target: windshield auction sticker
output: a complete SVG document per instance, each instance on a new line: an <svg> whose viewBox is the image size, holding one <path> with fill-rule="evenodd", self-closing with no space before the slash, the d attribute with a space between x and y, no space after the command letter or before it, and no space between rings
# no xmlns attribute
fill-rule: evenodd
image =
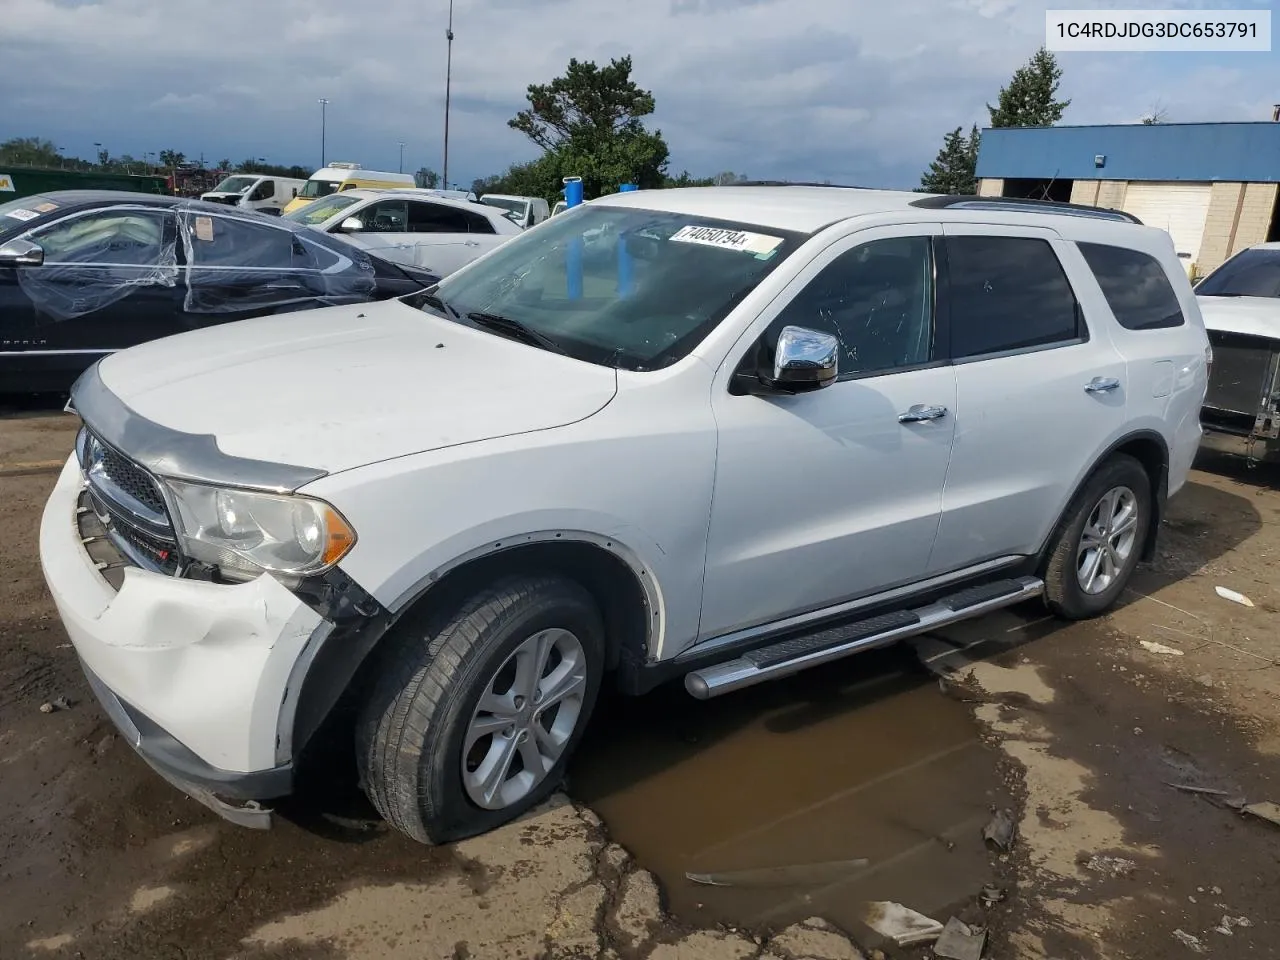
<svg viewBox="0 0 1280 960"><path fill-rule="evenodd" d="M670 237L671 241L711 246L745 252L763 258L773 253L782 242L780 237L715 227L689 225L682 228Z"/></svg>
<svg viewBox="0 0 1280 960"><path fill-rule="evenodd" d="M22 221L28 221L38 218L41 214L30 210L20 208L6 212L6 216Z"/></svg>

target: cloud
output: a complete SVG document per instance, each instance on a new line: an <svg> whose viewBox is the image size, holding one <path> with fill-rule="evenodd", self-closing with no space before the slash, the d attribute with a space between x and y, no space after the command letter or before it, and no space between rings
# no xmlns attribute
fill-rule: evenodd
<svg viewBox="0 0 1280 960"><path fill-rule="evenodd" d="M449 178L465 182L535 156L537 149L505 123L523 105L526 87L561 74L570 57L598 61L631 53L636 81L654 92L659 109L649 122L662 130L672 150L672 168L704 175L727 169L754 176L912 187L948 129L987 121L985 105L1043 40L1046 2L902 0L884 6L825 0L686 0L642 4L612 0L455 0ZM4 0L0 14L0 89L7 91L0 135L43 135L86 157L97 140L119 153L171 148L205 158L263 156L275 161L319 165L321 96L327 98L326 156L395 170L399 141L406 141L406 167L441 167L448 0L382 0L375 8L340 0L224 0L213 6L201 0ZM1280 88L1280 67L1272 55L1066 54L1062 95L1073 100L1064 123L1129 122L1159 100L1172 120L1269 119L1271 89ZM1126 0L1128 6L1204 5L1198 0ZM1234 0L1228 6L1266 6L1256 0Z"/></svg>

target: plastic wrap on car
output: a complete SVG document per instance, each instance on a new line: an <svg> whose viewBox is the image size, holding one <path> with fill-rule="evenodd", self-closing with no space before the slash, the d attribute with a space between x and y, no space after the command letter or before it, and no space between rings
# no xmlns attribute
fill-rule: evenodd
<svg viewBox="0 0 1280 960"><path fill-rule="evenodd" d="M56 221L41 230L42 245L48 244L50 234L58 238L45 249L45 262L37 268L15 270L19 287L36 308L36 323L73 319L102 310L144 287L173 287L182 280L174 238L166 234L163 209L140 207L120 210L121 216L111 226L90 223L77 235L75 227L82 218L70 218L65 223Z"/></svg>
<svg viewBox="0 0 1280 960"><path fill-rule="evenodd" d="M270 312L362 302L372 299L376 291L376 272L368 253L347 244L331 241L327 235L288 222L219 216L201 206L177 207L178 233L184 252L185 311L192 313L209 314L255 310Z"/></svg>

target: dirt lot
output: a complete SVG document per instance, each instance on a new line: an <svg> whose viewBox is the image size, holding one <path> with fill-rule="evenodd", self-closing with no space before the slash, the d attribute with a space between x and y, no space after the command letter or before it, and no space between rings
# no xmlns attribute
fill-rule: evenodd
<svg viewBox="0 0 1280 960"><path fill-rule="evenodd" d="M346 755L337 755L275 831L260 834L227 825L159 780L117 736L92 700L44 591L36 557L36 524L53 476L47 462L65 457L75 425L69 417L37 408L0 415L0 954L0 958L514 958L533 957L774 958L925 957L930 946L900 947L875 933L867 903L894 900L943 923L954 915L986 931L986 958L1280 957L1280 827L1239 808L1280 796L1280 594L1271 571L1279 546L1277 474L1207 461L1171 507L1159 562L1141 570L1122 609L1100 622L1063 626L1031 604L900 647L703 704L675 689L603 704L562 798L519 824L453 848L431 850L401 839L378 821L355 789ZM993 813L1008 809L1015 829L1007 850L982 839ZM1216 595L1218 585L1248 596L1248 607ZM70 707L41 712L61 696Z"/></svg>

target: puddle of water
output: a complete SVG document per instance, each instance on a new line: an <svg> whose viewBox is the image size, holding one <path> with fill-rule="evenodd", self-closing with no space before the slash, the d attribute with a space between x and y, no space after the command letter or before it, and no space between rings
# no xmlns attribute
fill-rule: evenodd
<svg viewBox="0 0 1280 960"><path fill-rule="evenodd" d="M571 771L570 791L602 815L612 835L662 880L672 912L684 920L757 926L787 923L819 914L855 932L863 900L897 900L931 915L941 915L974 895L991 876L980 833L993 803L1001 802L993 754L983 748L968 708L942 694L905 647L862 655L783 680L704 702L689 697L678 685L635 700L616 698L603 703ZM769 886L753 875L747 885L712 886L691 882L685 875L821 864L866 858L865 868L815 867L807 877L792 870Z"/></svg>

